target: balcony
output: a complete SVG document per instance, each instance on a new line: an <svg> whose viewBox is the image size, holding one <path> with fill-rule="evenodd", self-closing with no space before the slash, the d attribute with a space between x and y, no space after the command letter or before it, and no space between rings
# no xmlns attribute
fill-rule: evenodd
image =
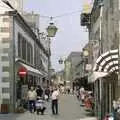
<svg viewBox="0 0 120 120"><path fill-rule="evenodd" d="M90 13L82 13L81 16L81 26L89 26L90 24Z"/></svg>

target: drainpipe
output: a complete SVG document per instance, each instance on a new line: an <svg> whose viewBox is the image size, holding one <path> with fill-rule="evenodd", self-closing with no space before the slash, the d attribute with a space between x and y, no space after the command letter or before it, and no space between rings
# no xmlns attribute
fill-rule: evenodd
<svg viewBox="0 0 120 120"><path fill-rule="evenodd" d="M120 96L120 92L119 94L120 88L120 20L118 21L119 23L118 22L119 26L119 40L118 53L118 80L116 94L118 99ZM118 5L119 5L118 8L118 12L120 12L120 0L117 2L119 2Z"/></svg>
<svg viewBox="0 0 120 120"><path fill-rule="evenodd" d="M48 86L51 82L51 46L50 48L51 44L51 41L50 40L52 39L48 38L49 42L49 49L48 62L48 79L47 84Z"/></svg>
<svg viewBox="0 0 120 120"><path fill-rule="evenodd" d="M101 2L100 7L100 35L99 44L100 46L99 51L100 55L101 55L103 51L102 48L102 26L103 12L103 4ZM99 79L100 95L99 93L100 97L100 120L102 119L102 78Z"/></svg>
<svg viewBox="0 0 120 120"><path fill-rule="evenodd" d="M100 47L100 55L102 52L102 22L103 10L103 6L101 6L100 11L100 37L99 41Z"/></svg>

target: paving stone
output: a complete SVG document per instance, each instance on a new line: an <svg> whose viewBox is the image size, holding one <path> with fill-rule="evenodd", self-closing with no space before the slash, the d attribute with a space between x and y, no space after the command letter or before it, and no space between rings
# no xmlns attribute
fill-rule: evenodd
<svg viewBox="0 0 120 120"><path fill-rule="evenodd" d="M36 113L32 114L28 112L27 112L23 114L9 114L5 115L4 113L4 115L0 114L0 120L84 120L83 118L87 117L86 116L84 109L80 106L80 102L78 101L77 100L76 96L72 95L61 95L59 103L59 115L52 115L51 110L51 105L50 101L48 104L47 102L47 110L45 111L45 115L36 115ZM94 119L88 119L91 120L96 120Z"/></svg>

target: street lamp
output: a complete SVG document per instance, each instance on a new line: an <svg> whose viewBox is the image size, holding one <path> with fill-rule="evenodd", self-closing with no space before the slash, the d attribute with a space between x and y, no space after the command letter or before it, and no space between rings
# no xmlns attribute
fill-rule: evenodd
<svg viewBox="0 0 120 120"><path fill-rule="evenodd" d="M51 22L50 22L48 27L46 28L48 35L48 37L55 37L56 33L58 29L55 25L53 21L52 22L52 17L50 18L51 20Z"/></svg>
<svg viewBox="0 0 120 120"><path fill-rule="evenodd" d="M58 60L59 64L63 64L63 59L61 58Z"/></svg>
<svg viewBox="0 0 120 120"><path fill-rule="evenodd" d="M85 49L83 51L83 55L86 57L88 57L89 53L89 51Z"/></svg>
<svg viewBox="0 0 120 120"><path fill-rule="evenodd" d="M51 20L48 27L46 29L48 35L47 36L48 38L55 37L56 33L58 29L55 25L53 21L52 22L53 18L51 16L50 19ZM50 41L49 42L49 55L48 62L49 60L48 65L48 78L50 82L50 78L51 74L50 76L51 72L50 74L51 62L51 56L50 52L51 54L50 49ZM50 40L51 40L52 39L48 39Z"/></svg>

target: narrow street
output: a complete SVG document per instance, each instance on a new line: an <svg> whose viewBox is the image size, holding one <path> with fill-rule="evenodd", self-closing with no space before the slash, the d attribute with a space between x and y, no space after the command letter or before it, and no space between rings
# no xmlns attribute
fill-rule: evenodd
<svg viewBox="0 0 120 120"><path fill-rule="evenodd" d="M86 117L85 112L83 109L83 108L80 107L80 105L75 96L71 95L63 95L60 97L60 101L59 105L60 103L59 110L59 115L57 116L51 114L50 103L48 103L46 113L45 111L45 115L36 115L35 113L33 114L29 114L31 113L27 112L24 114L18 114L20 115L13 114L15 115L11 114L7 115L6 114L4 115L0 115L0 120L80 120L80 118L84 118Z"/></svg>
<svg viewBox="0 0 120 120"><path fill-rule="evenodd" d="M120 0L0 0L0 120L106 120L111 119L120 120L120 47ZM64 95L60 95L60 100L58 100L59 92L61 93L69 93ZM50 94L52 101L47 101ZM31 113L33 108L36 113ZM75 93L76 95L68 94L70 93ZM56 108L56 112L54 111L54 107ZM42 115L38 115L40 111ZM78 101L77 98L79 99L82 101ZM48 102L45 103L44 100Z"/></svg>

